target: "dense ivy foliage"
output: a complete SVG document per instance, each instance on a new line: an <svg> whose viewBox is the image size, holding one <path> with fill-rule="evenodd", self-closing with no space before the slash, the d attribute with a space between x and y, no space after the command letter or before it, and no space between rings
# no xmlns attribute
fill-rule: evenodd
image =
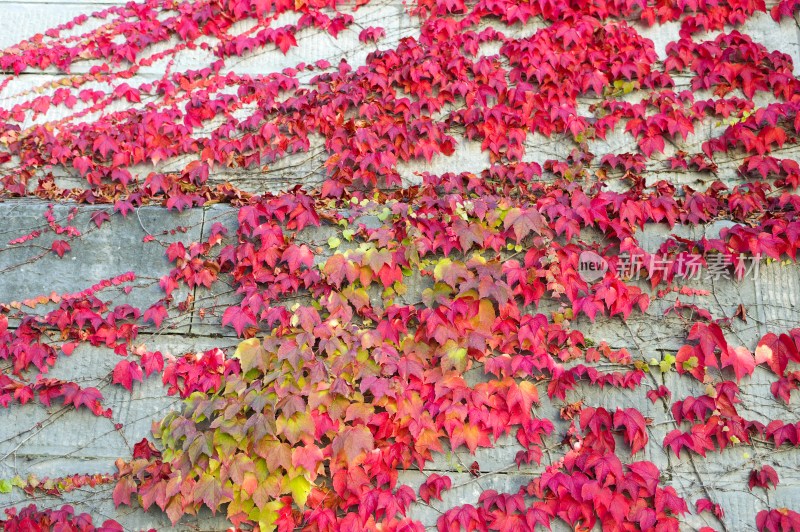
<svg viewBox="0 0 800 532"><path fill-rule="evenodd" d="M405 7L420 33L369 54L362 66L322 59L261 75L237 74L231 63L272 47L288 56L308 33L357 34L364 47L387 39L385 28L356 26L357 9L322 0L147 0L81 17L0 53L4 91L33 71L58 71L51 81L24 92L21 102L0 107L1 195L111 205L122 217L149 203L180 211L224 201L238 210L236 230L215 223L200 241L163 243L173 270L159 281L164 297L147 308L107 304L100 291L131 288L136 272L105 280L80 293L43 296L0 306L0 404L8 408L55 402L113 418L99 389L44 376L48 369L82 343L110 348L122 357L109 379L128 389L155 373L184 406L155 425L153 441L142 440L111 477L14 483L30 492L64 493L77 486L114 482L114 503L159 508L174 522L205 507L224 513L236 528L268 530L422 530L413 506L439 507L438 530L529 530L561 520L577 530L678 530L691 507L725 530L721 500L685 501L649 457L648 449L666 447L676 458L702 456L734 446L799 446L800 421L751 419L743 408L739 385L758 371L769 372L774 399L789 403L800 382L800 329L765 334L756 345L739 345L734 324L748 319L747 309L716 317L691 298L711 294L691 270L699 266L741 281L761 259L794 261L800 244L800 169L794 155L800 129L800 86L789 55L766 48L739 29L767 11L777 24L795 16L800 3L786 0L584 1L420 0ZM227 282L239 296L216 316L243 340L233 354L219 349L176 357L133 344L143 326L165 327L172 311L193 308L183 289L211 288ZM537 473L511 494L489 490L452 508L434 506L454 484L439 470L413 488L400 476L462 446L472 453L513 438L517 465ZM668 310L685 321L685 343L676 353L650 360L660 346L615 346L588 338L577 326L612 319L624 322L673 297ZM255 194L235 186L237 173L268 174L268 167L304 152L322 154L319 167L305 178L321 182L276 193ZM583 404L577 392L593 387L637 391L668 411L670 430L653 442L652 421L638 409ZM10 530L95 530L89 515L27 508L0 521ZM489 155L485 171L403 176L403 164L447 158L471 140ZM23 246L54 236L41 253L67 257L82 233L72 222L78 207L63 221L47 211L45 226L8 243ZM796 511L769 507L752 523L760 530L800 530ZM767 490L781 483L775 468L759 463L743 476L741 489ZM704 393L674 398L659 376L673 373L698 382ZM644 28L673 23L681 29L660 58ZM530 138L553 139L565 156L534 162ZM639 235L657 225L676 231L656 251L645 246ZM731 222L720 231L697 238L678 236L679 230L721 221ZM581 275L580 264L588 251L608 267L594 280ZM203 69L173 71L187 50L207 59ZM631 151L595 153L612 137L631 140ZM140 72L163 65L166 74L141 82ZM97 228L114 220L97 210L92 220ZM698 152L685 151L710 130ZM462 470L481 476L478 461Z"/></svg>

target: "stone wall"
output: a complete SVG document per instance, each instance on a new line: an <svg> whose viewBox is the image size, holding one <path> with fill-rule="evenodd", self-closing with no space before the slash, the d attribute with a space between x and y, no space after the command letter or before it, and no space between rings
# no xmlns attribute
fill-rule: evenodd
<svg viewBox="0 0 800 532"><path fill-rule="evenodd" d="M56 293L76 292L131 270L137 275L129 294L117 287L102 291L102 298L144 309L163 296L157 280L171 271L162 244L178 239L189 244L207 235L213 222L221 222L235 235L235 210L222 204L176 214L157 207L142 207L124 217L111 213L111 206L79 206L73 224L84 233L62 259L48 252L47 236L27 246L5 244L45 224L46 203L30 200L10 200L0 203L0 302L9 303ZM0 410L0 480L37 474L39 478L115 471L114 460L131 456L133 444L149 435L151 424L179 405L155 376L134 385L132 393L110 383L110 373L120 358L109 349L80 346L70 357L59 361L50 375L100 388L114 414L112 419L97 417L85 410L29 405ZM772 464L782 481L766 502L772 507L788 506L800 510L800 451L739 446L701 459L670 455L660 444L670 428L668 412L644 398L647 389L665 383L677 398L703 392L701 385L672 373L661 375L635 391L580 389L567 399L610 408L636 407L652 419L650 443L641 459L650 460L665 472L665 480L690 502L705 496L723 504L728 530L754 530L755 513L766 506L763 495L746 490L747 476L754 464ZM741 302L749 311L748 323L735 321L739 342L752 349L760 336L769 331L779 332L800 324L800 268L773 263L762 264L758 277L749 277L740 283L722 280L712 284L713 296L697 300L721 316L732 316ZM212 291L197 289L192 295L195 305L183 312L174 309L162 328L141 330L137 340L151 349L175 355L237 345L233 329L220 327L221 309L237 297L216 285ZM518 448L513 438L503 438L494 449L479 450L474 457L462 449L436 458L428 470L448 472L456 488L446 493L439 509L476 500L484 489L513 492L542 470L518 470L513 460ZM664 306L653 305L645 316L635 314L626 324L618 320L576 321L588 337L630 350L646 360L678 349L686 338L680 318L663 316ZM0 1L0 48L81 14L103 7L103 2L48 3L44 1L10 2ZM362 63L370 49L350 34L336 40L312 34L288 54L257 53L234 67L241 72L275 71L303 60L347 58L352 65ZM217 174L211 179L232 182L254 192L280 189L298 182L308 184L320 180L319 151L278 162L262 174ZM96 489L83 489L65 495L63 499L100 520L113 517L129 529L170 529L168 520L161 512L113 506L110 485ZM742 386L746 416L766 423L773 419L796 420L797 398L787 407L771 398L768 373L759 368ZM439 157L428 163L404 164L400 171L407 183L416 180L415 172L479 171L489 164L477 143L464 141L450 158ZM783 50L800 65L800 29L789 20L778 27L765 15L749 22L746 31L769 48ZM388 45L403 36L414 36L417 28L398 2L383 2L358 11L359 23L387 26ZM0 95L0 106L13 105L17 93L46 81L47 74L24 74ZM41 497L32 500L17 489L0 497L0 509L34 502L41 507L58 506L63 500ZM528 154L532 161L564 154L556 141L529 139ZM180 530L219 530L225 526L221 518L204 514L181 521ZM677 27L639 28L654 41L660 54L677 33ZM596 153L631 151L631 138L619 136L593 148ZM433 526L438 513L433 507L417 506L413 515ZM650 229L641 239L654 249L670 232ZM108 211L114 219L98 229L90 219L95 211ZM324 228L307 231L305 239L322 245L328 238ZM203 64L204 57L185 54L178 69ZM421 473L408 471L401 478L415 488L422 480ZM539 414L557 420L557 406L544 403ZM74 205L56 205L55 219L66 219ZM686 528L704 526L704 516L688 516ZM479 463L482 476L475 478L467 471L473 460ZM694 229L712 236L725 223ZM690 138L695 147L713 130ZM159 71L139 73L143 81ZM535 31L534 23L516 31ZM157 238L146 243L148 234ZM35 312L48 310L43 304Z"/></svg>

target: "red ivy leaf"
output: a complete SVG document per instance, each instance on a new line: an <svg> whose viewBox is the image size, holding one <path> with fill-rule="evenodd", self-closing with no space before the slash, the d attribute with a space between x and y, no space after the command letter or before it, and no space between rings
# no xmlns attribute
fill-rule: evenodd
<svg viewBox="0 0 800 532"><path fill-rule="evenodd" d="M153 443L146 438L144 438L134 445L132 456L135 459L140 459L149 460L154 457L159 458L161 457L161 453L156 448Z"/></svg>
<svg viewBox="0 0 800 532"><path fill-rule="evenodd" d="M692 447L691 435L684 433L679 429L675 429L666 435L663 443L664 447L668 447L672 450L676 457L680 457L680 451L685 447L690 450Z"/></svg>
<svg viewBox="0 0 800 532"><path fill-rule="evenodd" d="M289 49L294 46L297 46L297 42L293 33L285 30L276 30L273 37L275 45L282 51L285 55Z"/></svg>
<svg viewBox="0 0 800 532"><path fill-rule="evenodd" d="M658 513L667 510L676 515L681 515L688 512L688 507L684 499L680 497L672 486L668 486L663 489L657 488L655 495L655 508Z"/></svg>
<svg viewBox="0 0 800 532"><path fill-rule="evenodd" d="M222 324L232 326L240 337L241 337L246 329L250 327L256 326L257 322L252 312L248 309L236 306L231 306L223 312Z"/></svg>
<svg viewBox="0 0 800 532"><path fill-rule="evenodd" d="M719 504L713 503L711 500L704 498L697 500L695 504L697 513L710 512L714 514L717 518L722 519L724 516L724 512L722 508Z"/></svg>
<svg viewBox="0 0 800 532"><path fill-rule="evenodd" d="M737 381L740 381L743 376L752 374L755 367L755 360L753 354L746 348L742 346L737 346L739 347L723 349L721 356L721 367L724 368L729 366L733 368Z"/></svg>
<svg viewBox="0 0 800 532"><path fill-rule="evenodd" d="M648 441L648 437L646 427L646 421L644 417L638 410L631 408L625 409L617 409L613 417L614 429L624 429L624 438L626 442L631 448L631 453L635 454L644 448Z"/></svg>
<svg viewBox="0 0 800 532"><path fill-rule="evenodd" d="M664 385L660 385L656 390L649 390L646 394L647 398L651 400L652 403L656 403L659 398L665 398L670 399L672 395L671 391Z"/></svg>
<svg viewBox="0 0 800 532"><path fill-rule="evenodd" d="M71 401L77 410L81 406L85 406L97 416L103 415L109 417L111 414L110 410L103 412L101 402L103 397L100 391L93 387L82 389L76 390L74 395L69 397L65 394L64 400L65 404Z"/></svg>
<svg viewBox="0 0 800 532"><path fill-rule="evenodd" d="M534 208L522 209L514 207L507 212L504 221L504 229L513 228L516 241L519 242L533 231L540 236L542 231L547 225L541 214Z"/></svg>
<svg viewBox="0 0 800 532"><path fill-rule="evenodd" d="M143 312L143 320L152 322L156 327L160 327L165 318L169 315L163 303L158 303L153 305Z"/></svg>
<svg viewBox="0 0 800 532"><path fill-rule="evenodd" d="M359 41L364 42L362 43L375 42L385 36L385 30L380 27L369 27L362 30L359 34Z"/></svg>
<svg viewBox="0 0 800 532"><path fill-rule="evenodd" d="M126 83L121 83L114 91L114 96L121 98L125 98L128 102L135 103L141 101L140 94L139 90L131 87Z"/></svg>
<svg viewBox="0 0 800 532"><path fill-rule="evenodd" d="M442 491L451 489L452 483L451 479L447 476L441 476L436 473L432 473L420 487L419 492L420 498L426 503L430 503L431 497L442 501L441 494Z"/></svg>
<svg viewBox="0 0 800 532"><path fill-rule="evenodd" d="M780 447L784 441L788 441L793 445L797 445L800 440L797 426L793 423L786 423L781 420L774 420L768 424L765 430L766 439L772 439L776 447Z"/></svg>
<svg viewBox="0 0 800 532"><path fill-rule="evenodd" d="M113 491L112 496L115 506L119 506L123 504L130 505L130 500L131 494L136 493L137 489L137 486L134 480L131 476L126 475L121 477L118 481Z"/></svg>
<svg viewBox="0 0 800 532"><path fill-rule="evenodd" d="M751 491L755 487L760 487L769 490L771 483L773 490L779 483L779 479L776 470L768 465L763 465L760 470L758 468L751 471L749 478L748 486Z"/></svg>
<svg viewBox="0 0 800 532"><path fill-rule="evenodd" d="M51 246L51 250L55 253L60 257L63 257L65 253L71 250L69 243L63 240L54 240Z"/></svg>
<svg viewBox="0 0 800 532"><path fill-rule="evenodd" d="M791 396L791 392L797 389L798 380L797 376L799 372L794 372L788 377L781 377L770 385L771 392L775 398L780 399L787 404L790 402Z"/></svg>
<svg viewBox="0 0 800 532"><path fill-rule="evenodd" d="M796 531L800 530L800 513L784 508L760 511L756 516L756 527L759 532L783 532Z"/></svg>
<svg viewBox="0 0 800 532"><path fill-rule="evenodd" d="M95 211L91 216L91 222L95 223L96 227L100 228L102 224L110 220L110 217L107 211Z"/></svg>
<svg viewBox="0 0 800 532"><path fill-rule="evenodd" d="M796 362L800 362L797 347L791 337L785 334L779 336L772 333L768 333L761 338L755 352L755 363L759 364L766 362L772 371L779 376L784 376L788 363L790 359Z"/></svg>
<svg viewBox="0 0 800 532"><path fill-rule="evenodd" d="M128 390L132 390L132 384L134 380L141 382L142 380L142 371L137 363L126 360L121 360L113 370L112 379L113 384L119 384Z"/></svg>
<svg viewBox="0 0 800 532"><path fill-rule="evenodd" d="M179 259L184 259L186 255L186 249L183 243L178 241L170 244L167 248L166 254L169 261L174 262Z"/></svg>
<svg viewBox="0 0 800 532"><path fill-rule="evenodd" d="M657 151L663 153L665 146L664 138L658 134L643 137L639 142L639 146L642 151L647 157L651 156L653 152Z"/></svg>
<svg viewBox="0 0 800 532"><path fill-rule="evenodd" d="M372 434L368 427L361 425L360 426L350 427L345 429L332 440L331 449L334 455L341 456L348 463L352 463L365 452L372 450L374 447L374 439Z"/></svg>
<svg viewBox="0 0 800 532"><path fill-rule="evenodd" d="M162 353L158 351L154 352L145 352L141 357L141 363L143 367L145 375L148 376L156 372L161 372L164 367L164 361Z"/></svg>
<svg viewBox="0 0 800 532"><path fill-rule="evenodd" d="M63 344L62 343L61 350L68 356L70 356L73 352L75 348L78 344L77 342L68 342Z"/></svg>

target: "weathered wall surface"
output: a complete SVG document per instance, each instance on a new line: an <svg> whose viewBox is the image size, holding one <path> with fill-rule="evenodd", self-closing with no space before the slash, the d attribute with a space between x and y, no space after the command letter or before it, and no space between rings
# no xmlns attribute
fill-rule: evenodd
<svg viewBox="0 0 800 532"><path fill-rule="evenodd" d="M178 239L187 243L199 240L218 221L235 234L235 210L218 205L176 214L157 207L142 207L97 229L91 221L92 213L112 208L80 206L74 223L84 234L62 259L48 252L49 240L14 246L5 244L43 225L46 203L27 200L0 202L0 302L9 303L52 293L76 292L131 270L137 274L129 294L116 287L102 292L102 298L144 309L163 296L157 281L171 271L162 244ZM51 477L80 473L114 472L114 459L131 456L133 444L149 434L151 423L179 405L176 399L167 395L157 376L134 385L132 393L110 383L110 373L119 359L110 349L81 347L54 367L50 375L100 388L113 412L112 419L97 417L84 410L30 405L0 410L0 479L32 475ZM723 504L728 530L753 530L755 511L767 506L800 508L800 452L763 446L732 448L701 459L670 455L660 444L672 425L662 405L645 400L645 391L665 383L677 398L703 391L699 384L680 378L674 372L657 377L635 392L580 389L567 399L610 408L636 407L652 419L650 442L643 457L663 469L668 481L689 502L705 496ZM713 283L713 294L701 302L720 316L733 316L740 303L750 310L747 323L734 321L740 343L752 349L760 335L800 325L800 268L762 263L760 274L737 283L723 280ZM519 448L513 438L505 438L492 450L479 450L475 456L461 451L439 457L429 470L447 471L455 486L435 508L416 506L413 514L433 526L439 509L475 500L485 489L513 492L541 470L518 470L513 459ZM184 312L173 312L159 330L141 330L137 340L149 349L177 355L237 345L234 331L220 326L220 303L235 300L235 294L197 289L192 296L195 303ZM686 338L681 319L662 316L664 308L654 305L645 316L635 315L625 324L618 320L578 321L574 324L591 338L629 349L644 360L677 350ZM103 3L4 2L0 2L0 48L81 14L100 8ZM311 35L287 56L275 53L256 54L236 66L238 72L279 70L303 60L347 58L353 65L363 61L370 48L359 43L354 34L335 40ZM161 513L125 507L115 510L108 486L69 493L63 499L100 518L114 518L130 529L169 529L169 521ZM321 177L319 154L279 163L261 175L219 173L211 179L229 181L255 192L283 187L297 182L312 183ZM747 416L765 423L773 419L797 420L797 398L787 407L772 399L767 372L759 368L742 386ZM414 182L416 172L479 171L489 164L478 144L464 141L452 157L405 165L401 172L407 182ZM777 31L766 15L749 23L748 33L769 48L783 50L800 66L800 31L795 23L784 22ZM390 42L415 33L414 23L396 2L383 2L358 12L364 27L379 21L387 30ZM746 491L747 476L754 464L772 464L782 481L766 502L761 493ZM530 139L527 153L532 161L564 154L558 142ZM2 106L14 102L14 94L41 83L47 74L25 74L2 94ZM178 529L219 530L224 524L218 517L203 515L182 521ZM660 54L677 33L674 26L640 30L654 41ZM630 139L611 138L593 150L598 153L631 151ZM27 504L31 498L18 490L0 496L0 509ZM329 236L322 227L303 236L311 243L322 247ZM666 228L641 238L654 248L670 233ZM203 57L181 56L183 69L205 62ZM421 483L421 474L409 471L402 478L414 487ZM556 420L556 406L545 403L539 414ZM706 516L689 516L686 527L703 527ZM72 205L56 205L55 218L66 219ZM58 498L36 498L39 507L62 505ZM481 476L475 479L466 471L474 460L480 464ZM695 228L710 236L724 224ZM703 133L689 140L696 147L703 139ZM536 31L534 23L518 31ZM147 235L156 235L156 241L143 242ZM159 71L155 71L139 73L143 79ZM178 301L191 294L177 294Z"/></svg>

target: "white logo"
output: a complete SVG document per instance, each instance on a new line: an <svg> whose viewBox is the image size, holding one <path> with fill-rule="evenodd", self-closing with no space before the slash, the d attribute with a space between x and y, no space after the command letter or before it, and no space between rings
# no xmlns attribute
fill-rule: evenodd
<svg viewBox="0 0 800 532"><path fill-rule="evenodd" d="M584 251L580 254L579 259L578 272L582 279L587 282L593 282L598 280L603 277L608 269L608 264L606 260L598 254L591 251Z"/></svg>

